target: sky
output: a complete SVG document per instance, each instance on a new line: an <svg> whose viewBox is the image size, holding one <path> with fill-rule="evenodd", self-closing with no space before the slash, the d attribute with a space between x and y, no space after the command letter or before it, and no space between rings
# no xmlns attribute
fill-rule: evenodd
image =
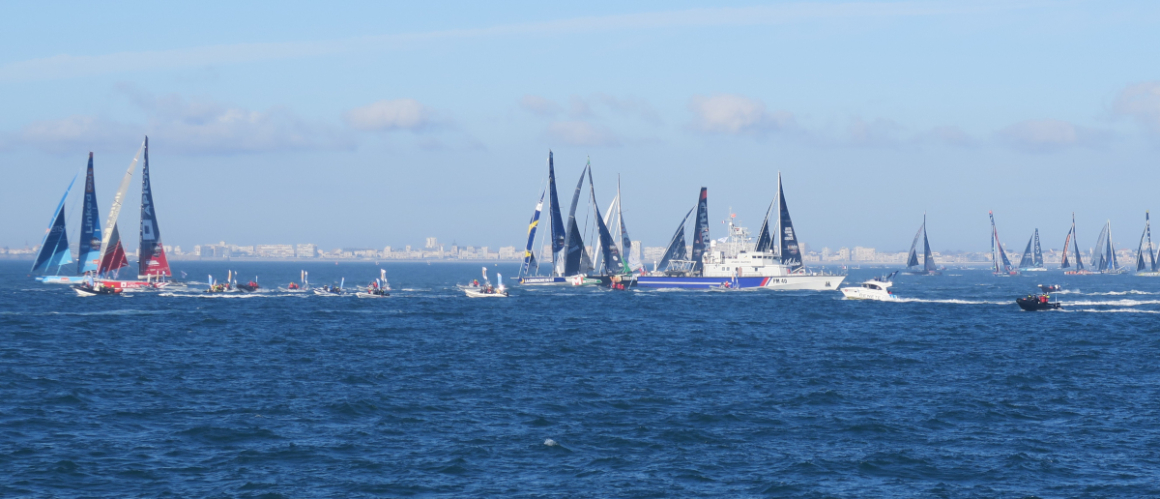
<svg viewBox="0 0 1160 499"><path fill-rule="evenodd" d="M1074 211L1081 245L1093 245L1103 223L1111 219L1117 246L1136 247L1146 210L1159 206L1160 100L1160 3L1103 1L1021 2L588 2L574 6L465 2L206 2L177 5L142 3L7 4L0 26L0 246L37 245L64 189L94 152L101 218L145 134L149 135L152 185L163 240L169 245L315 243L329 249L419 245L429 236L460 245L523 246L528 220L546 182L548 150L554 151L561 195L568 199L586 161L591 160L599 209L604 211L621 182L625 222L632 237L662 247L704 186L708 187L712 236L721 238L729 212L755 233L782 177L798 237L813 249L858 245L903 252L926 215L934 250L987 251L991 234L987 211L994 211L1003 243L1020 249L1037 227L1047 247L1061 247ZM119 223L130 251L136 246L138 176ZM77 188L69 204L72 241L78 226Z"/></svg>

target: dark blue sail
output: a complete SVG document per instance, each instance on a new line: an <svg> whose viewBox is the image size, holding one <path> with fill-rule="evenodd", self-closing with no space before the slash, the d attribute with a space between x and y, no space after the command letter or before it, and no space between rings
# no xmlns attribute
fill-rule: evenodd
<svg viewBox="0 0 1160 499"><path fill-rule="evenodd" d="M1034 266L1034 260L1032 254L1032 248L1034 241L1034 234L1029 240L1022 255L1019 265L1020 268L1028 268Z"/></svg>
<svg viewBox="0 0 1160 499"><path fill-rule="evenodd" d="M1076 272L1085 270L1082 257L1079 250L1078 243L1078 234L1075 228L1075 223L1074 212L1073 214L1073 222L1071 231L1072 233L1072 242L1074 250L1073 252L1076 263Z"/></svg>
<svg viewBox="0 0 1160 499"><path fill-rule="evenodd" d="M85 188L82 208L81 231L79 237L78 274L97 271L99 267L100 251L102 236L95 187L93 161L93 153L89 152Z"/></svg>
<svg viewBox="0 0 1160 499"><path fill-rule="evenodd" d="M606 275L619 274L623 272L623 265L619 251L601 214L595 196L593 183L591 173L591 168L588 168L588 176L592 201L598 233L600 249L603 263L602 273Z"/></svg>
<svg viewBox="0 0 1160 499"><path fill-rule="evenodd" d="M790 271L803 267L801 254L787 206L781 181L780 172L779 174L779 190L778 194L779 202L780 224L780 249L781 263L790 267ZM927 250L929 253L929 246Z"/></svg>
<svg viewBox="0 0 1160 499"><path fill-rule="evenodd" d="M924 217L924 222L920 227L913 240L908 254L906 266L910 268L917 266L920 264L917 253L917 245L920 238L925 232L925 215Z"/></svg>
<svg viewBox="0 0 1160 499"><path fill-rule="evenodd" d="M67 238L65 223L66 218L64 210L67 197L75 180L75 176L59 203L45 235L42 241L40 250L32 268L32 272L38 272L42 270L47 270L54 266L58 267L73 262Z"/></svg>
<svg viewBox="0 0 1160 499"><path fill-rule="evenodd" d="M707 187L702 187L699 197L693 235L692 255L693 265L692 271L694 275L700 275L703 270L703 257L707 245L710 240L707 207Z"/></svg>
<svg viewBox="0 0 1160 499"><path fill-rule="evenodd" d="M525 258L520 272L520 276L528 275L536 265L534 250L535 233L542 210L544 194L542 193L541 197L537 204L532 217L529 223L528 232L528 237L525 250Z"/></svg>
<svg viewBox="0 0 1160 499"><path fill-rule="evenodd" d="M549 184L548 188L549 202L549 214L551 226L551 249L553 257L565 247L566 230L561 213L559 197L557 192L554 168L553 152L549 151Z"/></svg>
<svg viewBox="0 0 1160 499"><path fill-rule="evenodd" d="M571 204L565 240L565 245L562 268L559 273L562 276L566 277L578 274L585 255L584 243L582 239L575 215L583 183L588 167L586 166L581 175L576 187Z"/></svg>
<svg viewBox="0 0 1160 499"><path fill-rule="evenodd" d="M687 260L687 251L685 235L685 225L689 216L693 213L694 207L686 213L671 239L662 258L654 270L663 271L670 270L672 260L681 261Z"/></svg>
<svg viewBox="0 0 1160 499"><path fill-rule="evenodd" d="M1034 231L1033 240L1034 238L1033 261L1033 265L1036 267L1043 267L1044 265L1043 256L1037 227Z"/></svg>
<svg viewBox="0 0 1160 499"><path fill-rule="evenodd" d="M769 217L773 207L773 203L772 200L768 209L759 232L755 249L756 252L772 251L774 246L773 245L772 235L769 226Z"/></svg>
<svg viewBox="0 0 1160 499"><path fill-rule="evenodd" d="M140 276L163 276L167 277L172 275L163 247L154 205L150 179L148 138L146 137L144 143L144 160L142 174L142 194L140 218L140 241L138 257Z"/></svg>

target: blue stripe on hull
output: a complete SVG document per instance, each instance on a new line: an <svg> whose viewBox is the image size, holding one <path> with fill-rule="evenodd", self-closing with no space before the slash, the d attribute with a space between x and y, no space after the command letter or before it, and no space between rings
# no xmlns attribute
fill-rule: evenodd
<svg viewBox="0 0 1160 499"><path fill-rule="evenodd" d="M539 276L526 276L521 278L519 282L525 285L536 285L559 284L564 284L568 282L568 279L563 277Z"/></svg>
<svg viewBox="0 0 1160 499"><path fill-rule="evenodd" d="M726 282L730 288L738 289L763 287L769 278L763 277L742 277L738 278L716 277L652 277L642 276L637 278L637 287L662 288L709 289L726 287Z"/></svg>

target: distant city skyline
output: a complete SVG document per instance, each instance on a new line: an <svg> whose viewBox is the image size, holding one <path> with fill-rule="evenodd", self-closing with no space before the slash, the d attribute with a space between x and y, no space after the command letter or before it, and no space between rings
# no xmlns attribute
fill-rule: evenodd
<svg viewBox="0 0 1160 499"><path fill-rule="evenodd" d="M905 249L926 212L932 247L985 252L990 231L986 211L994 210L1004 241L1024 241L1037 227L1046 246L1061 245L1075 212L1082 245L1093 242L1105 220L1112 220L1120 246L1134 246L1147 209L1160 209L1155 159L1160 147L1160 76L1154 63L1160 5L1149 2L843 2L731 4L589 2L581 6L463 3L439 6L346 2L326 8L270 3L210 2L194 5L118 4L49 9L33 4L10 4L0 39L0 90L10 97L0 121L0 246L36 245L67 182L94 151L98 201L104 218L126 167L145 134L150 136L154 196L164 243L185 248L220 239L249 245L272 241L319 241L330 247L396 247L430 236L522 250L527 221L545 185L548 150L554 150L561 196L570 201L579 172L591 158L597 203L605 210L620 183L630 237L663 246L702 186L708 187L712 231L732 212L750 229L759 227L782 171L796 230L812 246ZM129 250L136 248L138 176L127 198L119 227ZM580 206L586 216L590 193L585 185ZM76 213L73 209L69 237L75 245Z"/></svg>

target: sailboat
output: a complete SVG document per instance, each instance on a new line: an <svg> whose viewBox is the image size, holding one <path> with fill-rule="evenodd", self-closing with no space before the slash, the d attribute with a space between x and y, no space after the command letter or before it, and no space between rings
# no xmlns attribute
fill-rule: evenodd
<svg viewBox="0 0 1160 499"><path fill-rule="evenodd" d="M1043 258L1038 231L1036 228L1023 253L1019 266L1019 272L1031 272L1046 271L1044 265Z"/></svg>
<svg viewBox="0 0 1160 499"><path fill-rule="evenodd" d="M53 271L55 274L38 277L42 282L67 282L61 280L60 271L63 267L73 261L67 237L65 206L65 202L77 177L74 176L53 213L47 230L42 240L39 251L31 269L33 273Z"/></svg>
<svg viewBox="0 0 1160 499"><path fill-rule="evenodd" d="M559 285L567 282L558 265L561 261L561 254L565 246L568 231L562 219L559 197L557 192L553 152L549 151L548 165L549 169L548 184L545 190L548 197L548 208L549 212L552 262L550 275L544 276L538 274L540 266L534 256L535 248L534 242L536 229L545 193L541 193L541 197L528 228L528 244L525 250L525 260L519 275L518 282L525 285ZM573 222L576 205L575 198L572 207ZM581 187L577 186L576 197Z"/></svg>
<svg viewBox="0 0 1160 499"><path fill-rule="evenodd" d="M925 226L926 224L926 214L924 213L923 222L915 236L912 242L908 256L907 263L907 269L902 273L910 275L938 275L942 274L938 270L929 243ZM917 244L921 237L923 244L923 259L921 268L918 267L920 263L918 259L917 248Z"/></svg>
<svg viewBox="0 0 1160 499"><path fill-rule="evenodd" d="M1092 266L1094 270L1102 274L1121 274L1127 271L1118 265L1112 238L1110 219L1102 229L1092 256Z"/></svg>
<svg viewBox="0 0 1160 499"><path fill-rule="evenodd" d="M48 261L55 261L57 269L55 275L45 275L36 277L37 281L56 284L75 284L88 282L85 275L97 271L99 250L101 241L101 227L99 223L95 192L93 166L93 155L91 151L88 158L85 189L82 204L82 212L81 227L78 239L78 254L76 275L60 274L64 267L60 262L64 255L44 255L46 249L53 251L60 249L60 240L56 241L55 246L47 247L42 243L41 252L36 261L47 258L39 268L34 268L34 272L41 270L48 271L53 265ZM65 235L64 220L62 218L58 234ZM50 235L59 217L54 215L53 224L46 236ZM58 207L57 215L64 206ZM67 258L71 262L71 253Z"/></svg>
<svg viewBox="0 0 1160 499"><path fill-rule="evenodd" d="M661 261L650 275L642 275L637 278L638 287L665 288L721 289L767 288L789 290L836 290L846 276L811 272L804 268L798 240L789 214L780 173L778 179L777 197L773 205L777 205L776 228L772 230L769 225L772 210L768 210L756 245L751 242L748 229L734 225L732 215L729 222L730 235L714 244L710 252L707 204L707 188L702 188L697 205L691 258L686 259L684 225L692 210L685 216L673 237Z"/></svg>
<svg viewBox="0 0 1160 499"><path fill-rule="evenodd" d="M996 226L994 219L993 212L989 211L989 215L992 227L991 249L993 265L993 274L997 276L1011 276L1018 275L1016 268L1012 265L1005 252L999 239Z"/></svg>
<svg viewBox="0 0 1160 499"><path fill-rule="evenodd" d="M1072 217L1073 218L1071 227L1065 239L1060 269L1065 269L1064 275L1087 275L1092 273L1085 269L1079 249L1075 221L1075 216L1073 212ZM1075 270L1068 270L1071 266L1069 259L1069 251L1071 251L1071 256L1076 262Z"/></svg>
<svg viewBox="0 0 1160 499"><path fill-rule="evenodd" d="M153 288L165 286L169 282L161 279L172 275L166 260L154 211L151 188L148 171L148 137L146 137L130 164L115 196L105 226L109 230L103 234L97 273L101 277L100 282L120 288ZM135 168L144 153L145 162L142 185L141 226L140 236L138 280L118 280L120 269L128 267L128 259L122 243L117 223Z"/></svg>
<svg viewBox="0 0 1160 499"><path fill-rule="evenodd" d="M1144 230L1141 237L1137 252L1136 275L1154 277L1160 276L1160 269L1157 265L1156 257L1150 234L1150 214L1146 210L1146 221Z"/></svg>

